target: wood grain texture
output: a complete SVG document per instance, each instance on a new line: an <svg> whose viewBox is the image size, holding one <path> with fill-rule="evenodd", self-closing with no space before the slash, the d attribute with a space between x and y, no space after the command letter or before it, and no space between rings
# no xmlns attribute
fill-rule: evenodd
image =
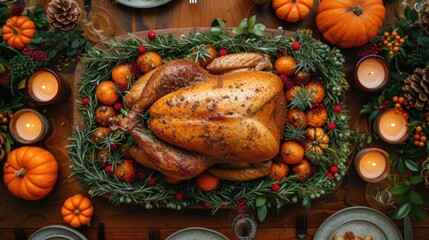
<svg viewBox="0 0 429 240"><path fill-rule="evenodd" d="M210 27L212 20L219 17L226 21L228 27L237 26L244 17L257 16L257 21L275 29L280 26L285 30L294 31L299 28L308 28L313 30L315 38L319 36L315 26L315 5L311 14L304 20L298 23L290 24L278 19L270 5L257 6L248 0L198 0L198 4L190 5L187 0L174 0L160 7L148 9L134 9L106 0L93 0L91 5L105 8L114 16L115 22L114 35L119 36L127 33L157 29ZM74 193L86 194L87 190L82 188L74 178L70 177L71 171L68 166L72 163L67 154L68 137L72 135L73 115L73 104L75 100L71 97L67 102L42 109L52 125L52 132L42 145L54 154L60 164L59 180L51 193L40 201L27 201L18 199L10 194L4 184L0 184L0 239L13 239L13 227L24 227L28 237L40 228L53 224L64 224L61 217L60 210L64 200ZM186 209L178 211L163 208L147 210L140 206L129 205L112 206L105 197L96 197L92 199L95 210L91 226L87 226L77 229L89 239L96 239L98 222L104 222L106 229L107 240L126 239L148 239L148 228L161 228L161 238L164 239L175 231L188 227L204 227L216 230L232 239L236 239L230 226L230 209L222 209L213 215L207 209ZM309 227L307 239L312 239L320 224L336 211L352 205L366 205L364 198L365 183L357 177L352 166L345 180L341 182L335 192L313 202L309 214ZM270 209L266 220L258 225L258 230L255 239L273 240L284 239L295 239L295 218L297 206L289 205L284 207L277 213L274 209ZM359 115L359 109L369 96L351 89L348 104L351 111L351 128L369 132L367 121ZM356 59L357 49L341 50L348 60L345 69L349 81L353 80L352 73ZM428 233L429 219L413 223L415 239L429 239ZM75 75L74 68L59 74L74 88ZM387 4L389 13L387 23L395 21L394 4L390 0ZM46 7L50 0L40 0L41 5ZM77 1L83 9L83 0ZM401 222L394 222L401 228Z"/></svg>

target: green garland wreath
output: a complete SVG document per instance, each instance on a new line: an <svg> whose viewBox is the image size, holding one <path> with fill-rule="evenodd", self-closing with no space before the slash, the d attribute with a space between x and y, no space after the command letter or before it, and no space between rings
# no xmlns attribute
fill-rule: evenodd
<svg viewBox="0 0 429 240"><path fill-rule="evenodd" d="M83 105L79 100L75 103L82 114L83 122L75 126L73 135L68 146L72 164L73 175L88 191L91 196L108 196L111 203L115 205L126 203L142 204L147 209L161 206L178 210L187 207L201 205L211 209L213 214L221 207L235 208L239 202L244 200L246 207L257 210L260 221L265 218L269 207L279 208L285 204L301 200L304 206L309 207L312 200L323 196L336 189L336 183L342 179L348 167L348 158L351 152L351 139L353 134L348 125L349 118L345 104L345 93L349 87L342 71L344 58L338 49L332 49L327 45L311 37L311 32L307 30L298 30L295 37L287 37L285 31L278 34L264 32L265 28L262 24L255 24L255 18L243 19L241 26L228 31L220 20L221 28L214 28L208 33L193 33L176 39L172 34L158 35L153 39L142 39L131 33L122 41L114 39L103 44L103 48L93 48L83 58L84 69L82 73L78 90L80 97L90 100ZM130 145L133 141L123 133L114 133L105 138L101 147L93 144L90 139L95 128L94 111L98 105L95 95L96 86L102 81L109 79L113 68L118 64L136 59L139 54L137 50L139 46L144 46L147 51L156 51L162 56L164 61L181 58L195 59L195 55L192 51L195 47L213 45L216 49L225 48L228 53L245 52L263 52L269 54L274 60L278 55L278 49L282 48L296 59L299 69L304 68L318 73L325 81L326 96L324 101L329 117L328 122L336 123L336 128L329 130L324 127L331 140L323 155L319 155L306 153L306 157L318 168L306 182L299 183L295 174L276 182L269 177L245 182L221 181L216 190L209 192L203 192L193 187L196 179L190 179L174 186L166 182L163 175L153 170L143 169L144 177L134 183L118 180L114 175L103 170L101 161L97 161L97 151L101 148L109 148L115 144ZM332 178L327 176L331 165L337 166L339 171ZM113 165L122 157L116 152L111 154ZM301 47L298 51L291 48L292 42L299 42ZM271 187L276 184L280 188L276 191ZM341 111L334 111L334 106L340 107ZM179 192L183 197L176 197ZM284 136L288 135L287 127ZM126 115L126 109L121 110Z"/></svg>

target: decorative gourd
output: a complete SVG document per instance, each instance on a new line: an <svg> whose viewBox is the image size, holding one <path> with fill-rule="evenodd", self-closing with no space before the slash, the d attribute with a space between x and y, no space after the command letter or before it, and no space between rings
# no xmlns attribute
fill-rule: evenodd
<svg viewBox="0 0 429 240"><path fill-rule="evenodd" d="M8 19L5 24L2 28L2 32L3 40L10 46L17 49L24 49L26 45L30 44L31 40L34 36L36 29L34 22L26 16L22 15L20 16L13 16Z"/></svg>
<svg viewBox="0 0 429 240"><path fill-rule="evenodd" d="M272 6L275 11L278 18L286 20L288 22L296 22L303 19L310 13L311 9L313 6L313 0L273 0L272 2Z"/></svg>
<svg viewBox="0 0 429 240"><path fill-rule="evenodd" d="M90 199L86 197L81 194L75 194L70 197L66 199L61 210L62 217L64 222L68 224L74 228L79 228L80 226L89 224L91 220L94 211L92 203Z"/></svg>
<svg viewBox="0 0 429 240"><path fill-rule="evenodd" d="M386 11L384 6L382 0L323 0L318 7L317 12L316 22L318 30L322 33L325 40L332 44L344 48L357 47L367 43L377 35L383 24L385 19Z"/></svg>
<svg viewBox="0 0 429 240"><path fill-rule="evenodd" d="M51 192L57 180L58 174L58 165L57 161L51 153L43 148L32 146L23 146L12 151L8 156L7 160L4 165L4 182L10 192L17 197L28 200L37 200L42 198Z"/></svg>
<svg viewBox="0 0 429 240"><path fill-rule="evenodd" d="M308 128L305 130L306 136L308 141L306 145L306 150L315 152L315 153L319 154L323 154L325 147L326 149L329 145L330 138L329 137L324 131L322 128L318 127L314 128Z"/></svg>

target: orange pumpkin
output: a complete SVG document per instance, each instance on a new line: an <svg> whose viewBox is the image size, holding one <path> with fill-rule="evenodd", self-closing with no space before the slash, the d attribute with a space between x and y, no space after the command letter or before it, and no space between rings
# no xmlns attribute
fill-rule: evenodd
<svg viewBox="0 0 429 240"><path fill-rule="evenodd" d="M2 28L2 32L3 40L10 46L17 49L24 49L26 45L30 44L31 40L34 36L36 29L34 22L26 16L22 15L20 16L13 16L8 19L5 24Z"/></svg>
<svg viewBox="0 0 429 240"><path fill-rule="evenodd" d="M298 22L298 21L303 19L310 13L311 9L313 6L313 0L273 0L272 2L272 6L275 11L278 18L286 20L288 22Z"/></svg>
<svg viewBox="0 0 429 240"><path fill-rule="evenodd" d="M305 132L306 132L306 136L308 141L306 145L306 150L308 151L312 151L318 154L322 154L324 153L324 149L328 147L329 145L330 138L329 137L322 128L318 127L316 128L307 128Z"/></svg>
<svg viewBox="0 0 429 240"><path fill-rule="evenodd" d="M323 0L318 7L317 12L316 22L318 30L322 33L325 40L332 44L344 48L357 47L367 43L376 36L384 23L386 12L382 0Z"/></svg>
<svg viewBox="0 0 429 240"><path fill-rule="evenodd" d="M4 182L10 192L17 197L28 200L37 200L42 198L51 192L57 180L58 174L58 163L52 154L48 151L42 148L33 146L23 146L12 151L8 156L7 160L4 165Z"/></svg>
<svg viewBox="0 0 429 240"><path fill-rule="evenodd" d="M62 217L64 222L68 224L74 228L79 228L80 226L89 224L91 220L94 211L92 203L90 199L86 197L81 194L75 194L70 197L66 199L61 210Z"/></svg>

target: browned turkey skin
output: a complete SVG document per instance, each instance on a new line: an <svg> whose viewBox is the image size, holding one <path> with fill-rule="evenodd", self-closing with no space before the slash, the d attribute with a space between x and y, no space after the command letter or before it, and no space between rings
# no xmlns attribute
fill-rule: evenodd
<svg viewBox="0 0 429 240"><path fill-rule="evenodd" d="M114 119L111 124L112 129L122 128L132 136L140 150L144 152L149 158L139 156L139 151L134 149L132 154L137 161L142 160L146 165L158 170L167 176L177 179L188 179L198 175L216 163L257 163L271 159L278 153L280 140L286 118L286 103L282 88L282 84L278 77L272 73L253 71L237 72L220 75L212 75L195 63L185 60L174 60L159 67L150 77L144 87L139 98L132 106L127 116ZM149 126L156 137L147 134L139 122L139 114L148 109L152 119ZM265 173L270 164L255 164L260 168L265 168L265 171L254 171L259 174ZM262 177L256 174L253 178ZM247 177L252 180L252 175Z"/></svg>

